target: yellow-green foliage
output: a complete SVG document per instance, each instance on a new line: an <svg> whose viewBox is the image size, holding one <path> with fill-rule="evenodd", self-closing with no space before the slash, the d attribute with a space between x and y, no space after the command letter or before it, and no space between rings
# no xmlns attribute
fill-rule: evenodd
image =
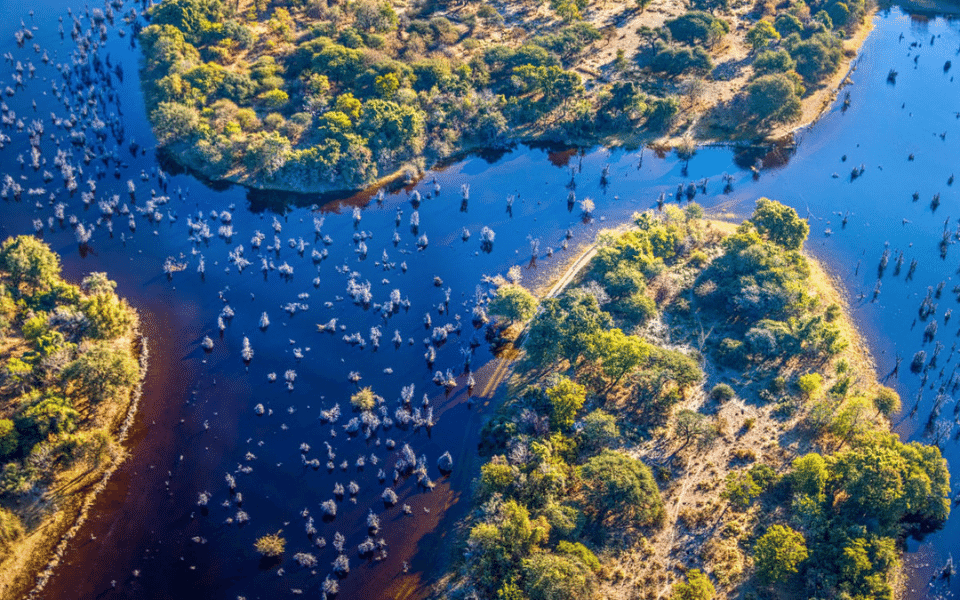
<svg viewBox="0 0 960 600"><path fill-rule="evenodd" d="M31 235L7 239L0 247L0 319L6 322L7 354L0 356L7 414L0 414L0 459L3 463L3 475L0 479L0 497L15 495L54 482L60 473L82 459L92 472L114 450L109 431L118 425L118 416L141 372L131 346L137 322L136 313L113 292L115 284L102 273L94 273L83 280L82 288L61 280L59 256Z"/></svg>
<svg viewBox="0 0 960 600"><path fill-rule="evenodd" d="M0 556L10 545L18 540L24 533L24 528L18 516L12 512L0 506Z"/></svg>
<svg viewBox="0 0 960 600"><path fill-rule="evenodd" d="M256 540L254 545L257 552L266 557L276 557L282 555L285 549L286 539L280 536L280 531L275 533L264 535Z"/></svg>

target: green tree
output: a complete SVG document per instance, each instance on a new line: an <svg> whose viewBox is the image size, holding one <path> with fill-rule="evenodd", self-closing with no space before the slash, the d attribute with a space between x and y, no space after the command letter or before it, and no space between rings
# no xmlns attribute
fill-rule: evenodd
<svg viewBox="0 0 960 600"><path fill-rule="evenodd" d="M60 268L60 260L58 255L50 250L49 246L32 236L19 236L6 239L0 247L0 267L9 274L11 280L15 288L24 283L31 291L45 291L53 287L55 283L59 282Z"/></svg>
<svg viewBox="0 0 960 600"><path fill-rule="evenodd" d="M805 399L809 400L814 399L819 395L823 385L823 377L818 373L809 373L799 377L797 380L797 385Z"/></svg>
<svg viewBox="0 0 960 600"><path fill-rule="evenodd" d="M786 73L795 69L796 63L787 51L782 49L766 50L758 54L753 63L754 73L759 76L763 75L781 73Z"/></svg>
<svg viewBox="0 0 960 600"><path fill-rule="evenodd" d="M800 218L795 209L770 199L761 198L756 201L756 208L750 220L754 225L759 233L775 243L789 250L799 250L809 234L809 226L806 220Z"/></svg>
<svg viewBox="0 0 960 600"><path fill-rule="evenodd" d="M841 447L849 441L872 430L874 426L871 416L872 405L866 398L854 398L844 403L831 425L832 433L841 439Z"/></svg>
<svg viewBox="0 0 960 600"><path fill-rule="evenodd" d="M602 331L611 325L610 316L601 310L596 298L583 290L575 289L566 292L558 298L547 298L541 304L541 311L535 318L530 327L524 346L527 356L536 364L543 366L561 358L565 358L572 363L577 363L586 356L592 340Z"/></svg>
<svg viewBox="0 0 960 600"><path fill-rule="evenodd" d="M200 118L198 111L191 107L175 102L163 102L158 105L156 109L151 112L150 119L153 129L158 141L162 145L167 145L176 142L188 143L196 137L199 130Z"/></svg>
<svg viewBox="0 0 960 600"><path fill-rule="evenodd" d="M702 11L691 11L679 17L666 21L665 26L670 32L673 38L678 41L689 44L704 44L711 46L720 40L730 29L729 24L725 21Z"/></svg>
<svg viewBox="0 0 960 600"><path fill-rule="evenodd" d="M592 551L581 543L577 542L570 542L562 539L557 545L556 550L558 554L566 555L574 557L595 573L599 572L601 566L598 558Z"/></svg>
<svg viewBox="0 0 960 600"><path fill-rule="evenodd" d="M839 41L832 33L816 33L808 39L789 44L788 51L797 63L796 70L806 81L813 84L822 80L836 71L842 58L842 52Z"/></svg>
<svg viewBox="0 0 960 600"><path fill-rule="evenodd" d="M665 513L661 497L650 469L640 461L619 452L604 449L600 454L589 459L578 471L583 484L583 490L590 510L594 511L601 520L611 517L631 519L642 525L659 525L663 520Z"/></svg>
<svg viewBox="0 0 960 600"><path fill-rule="evenodd" d="M93 337L99 339L114 339L128 333L134 322L132 310L126 303L112 293L97 293L81 301L81 310L87 318L90 324L89 334Z"/></svg>
<svg viewBox="0 0 960 600"><path fill-rule="evenodd" d="M109 398L120 389L134 385L139 377L139 367L127 350L113 348L103 343L93 345L80 353L80 355L65 368L63 373L67 382L75 386L76 391L94 402L101 402Z"/></svg>
<svg viewBox="0 0 960 600"><path fill-rule="evenodd" d="M616 442L620 435L616 417L600 409L595 409L585 416L583 420L583 427L581 431L584 446L590 450L595 451L608 446Z"/></svg>
<svg viewBox="0 0 960 600"><path fill-rule="evenodd" d="M643 363L650 356L650 346L638 337L624 334L622 330L616 328L600 331L588 341L587 352L588 359L598 364L601 370L610 381L610 387L615 387L626 374Z"/></svg>
<svg viewBox="0 0 960 600"><path fill-rule="evenodd" d="M901 400L897 392L890 388L882 385L877 391L873 399L873 405L877 408L878 414L881 414L888 418L892 415L898 412L901 408Z"/></svg>
<svg viewBox="0 0 960 600"><path fill-rule="evenodd" d="M798 572L799 567L809 556L803 535L787 526L773 525L766 532L757 542L754 547L754 559L759 579L764 583L777 583L782 582L792 575Z"/></svg>
<svg viewBox="0 0 960 600"><path fill-rule="evenodd" d="M773 24L766 20L760 20L750 29L746 35L746 40L751 46L755 52L767 46L772 41L780 40L780 33L778 33Z"/></svg>
<svg viewBox="0 0 960 600"><path fill-rule="evenodd" d="M683 442L681 448L685 447L691 442L696 440L702 443L707 443L716 437L716 429L710 422L707 416L689 409L682 409L678 413L674 423L674 429L675 433Z"/></svg>
<svg viewBox="0 0 960 600"><path fill-rule="evenodd" d="M550 412L549 416L552 429L559 431L569 429L575 421L577 412L581 409L585 401L585 387L564 376L560 376L557 381L546 390L546 394L550 407Z"/></svg>
<svg viewBox="0 0 960 600"><path fill-rule="evenodd" d="M772 123L789 122L797 119L803 113L795 82L786 75L782 74L762 75L755 79L747 86L748 104L751 112L758 120Z"/></svg>
<svg viewBox="0 0 960 600"><path fill-rule="evenodd" d="M158 25L170 25L182 32L191 42L196 43L207 32L214 28L214 24L220 20L222 5L218 0L166 0L165 2L153 6L150 10L151 23Z"/></svg>
<svg viewBox="0 0 960 600"><path fill-rule="evenodd" d="M893 433L875 433L864 437L857 446L833 455L830 459L831 476L828 485L828 495L836 501L836 508L855 521L876 521L887 531L899 531L898 525L907 519L923 527L938 527L949 514L949 472L938 448L917 443L902 444Z"/></svg>
<svg viewBox="0 0 960 600"><path fill-rule="evenodd" d="M72 433L77 430L81 416L68 400L62 397L54 395L42 395L37 392L29 395L18 411L17 420L17 429L24 435L24 448L30 448L36 443L46 439L49 434L57 435L65 433Z"/></svg>
<svg viewBox="0 0 960 600"><path fill-rule="evenodd" d="M523 561L523 569L526 593L530 600L578 600L592 598L596 590L596 578L588 567L574 556L548 553L540 553Z"/></svg>
<svg viewBox="0 0 960 600"><path fill-rule="evenodd" d="M408 105L402 105L392 101L380 99L371 99L363 104L360 119L357 125L358 132L367 138L369 147L375 153L391 151L400 159L410 158L419 154L424 146L424 115L417 109Z"/></svg>
<svg viewBox="0 0 960 600"><path fill-rule="evenodd" d="M528 320L534 316L538 305L536 298L522 287L514 284L505 284L499 286L494 297L489 302L489 312L494 315L504 317L511 323Z"/></svg>
<svg viewBox="0 0 960 600"><path fill-rule="evenodd" d="M795 492L809 496L819 501L823 500L826 485L829 475L826 460L820 455L816 453L810 453L793 460L790 481Z"/></svg>
<svg viewBox="0 0 960 600"><path fill-rule="evenodd" d="M17 449L19 442L18 437L18 433L12 420L7 419L0 419L0 459L7 457Z"/></svg>
<svg viewBox="0 0 960 600"><path fill-rule="evenodd" d="M753 499L760 495L763 490L750 471L741 471L739 472L731 472L727 474L723 491L720 496L727 500L735 507L742 510L749 506Z"/></svg>
<svg viewBox="0 0 960 600"><path fill-rule="evenodd" d="M519 573L523 560L542 543L547 540L549 533L549 526L544 518L531 519L528 510L522 505L512 500L508 500L498 507L497 512L485 521L477 524L471 529L468 540L468 546L474 560L472 567L475 580L486 589L492 591L500 588L503 582L511 581Z"/></svg>
<svg viewBox="0 0 960 600"><path fill-rule="evenodd" d="M687 582L678 582L674 584L670 598L670 600L712 600L716 593L716 589L706 574L698 569L692 569L686 573L687 578Z"/></svg>

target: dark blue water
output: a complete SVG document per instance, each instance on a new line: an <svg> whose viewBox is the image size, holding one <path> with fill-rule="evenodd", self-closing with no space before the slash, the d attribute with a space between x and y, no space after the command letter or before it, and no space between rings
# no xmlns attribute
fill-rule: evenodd
<svg viewBox="0 0 960 600"><path fill-rule="evenodd" d="M0 236L34 232L33 219L43 220L43 238L62 254L69 275L103 269L119 282L118 290L143 312L152 358L141 415L131 440L132 457L118 474L42 595L51 598L268 598L300 591L317 596L336 556L334 538L342 533L351 573L339 583L342 598L417 597L431 581L459 517L468 509L477 433L501 369L472 323L472 308L488 288L483 279L520 265L524 285L547 284L602 227L622 224L635 211L652 207L661 191L673 196L678 184L709 177L708 193L696 199L717 214L741 219L761 194L787 202L811 217L810 247L843 282L883 375L901 354L905 361L896 384L907 410L897 424L903 435L930 441L924 427L937 390L928 389L910 418L921 381L906 368L922 341L924 322L911 325L928 287L946 282L937 315L944 359L950 351L960 319L944 326L942 314L954 304L958 257L953 236L941 260L941 231L956 230L960 207L949 179L960 158L960 100L945 61L956 57L960 36L952 21L911 19L896 11L879 17L854 77L849 110L833 109L816 125L800 134L800 147L785 166L764 169L758 182L738 165L753 163L726 149L701 149L685 168L674 156L658 157L651 152L555 151L518 147L496 157L471 157L434 172L405 189L328 200L232 188L215 192L185 173L168 177L165 192L154 172L157 163L136 76L137 53L111 26L99 55L123 64L123 83L112 77L122 111L123 139L104 144L124 162L95 177L99 157L84 165L82 147L60 144L85 171L72 195L51 164L65 129L55 127L49 113L65 118L71 112L52 95L51 82L64 83L54 64L69 62L75 49L65 2L47 2L28 7L0 4L0 47L15 57L0 68L0 90L11 84L15 62L31 60L38 70L6 103L28 127L33 118L45 122L41 153L49 164L31 169L27 132L1 128L12 139L0 152L0 174L9 173L25 188L20 199L1 202ZM387 416L432 409L434 426L379 427L371 434L349 435L351 372L383 398ZM957 542L957 518L942 531L910 546L911 588L917 596ZM424 461L435 488L426 492L411 475L394 480L394 465L405 443ZM261 562L252 547L256 537L282 529L288 545L282 563ZM386 550L360 557L369 511L377 513ZM940 417L945 455L957 464L952 398ZM97 202L115 195L135 213L136 232L130 232L127 216L102 217ZM47 223L58 203L95 233L81 245L71 224ZM592 197L597 207L590 220L566 203L572 177L577 199ZM881 253L888 241L892 254L877 301L871 302ZM370 285L370 306L356 305L347 293L348 280ZM34 38L17 49L14 35L21 22L37 25ZM157 207L159 223L142 214L152 192L170 199ZM211 239L191 242L188 218L211 229ZM382 308L395 288L410 306L387 314ZM410 229L412 191L422 194L417 233ZM263 259L294 268L291 278L260 267ZM454 460L453 474L442 475L435 462L447 450ZM496 233L492 251L482 251L479 231L487 226ZM228 256L241 245L249 265L241 273ZM338 511L333 521L322 520L321 502L334 499ZM85 208L82 195L89 177L96 178L95 200ZM432 378L449 370L458 384L448 392ZM399 502L388 509L379 498L386 486L396 490ZM315 555L317 567L300 567L292 558L299 552ZM227 210L234 233L229 240L216 235ZM433 327L453 326L444 344L432 343ZM358 492L337 499L333 487L354 481ZM216 320L228 304L235 314L221 334ZM343 415L332 425L319 417L337 403ZM401 388L416 386L410 409L400 401ZM105 116L118 109L106 96L95 104ZM720 174L733 175L733 192L721 194ZM318 332L316 325L338 318L337 333ZM255 354L247 365L240 356L245 336ZM162 267L167 259L185 268L168 278ZM892 276L897 251L905 252L903 273ZM52 65L44 66L32 43L48 51ZM314 519L315 535L307 536L303 509ZM288 369L297 372L292 392L282 382ZM369 330L377 325L383 334L375 351ZM258 251L250 246L255 230L266 235ZM243 504L229 490L225 475L233 476ZM200 492L211 493L206 511L196 504ZM365 348L343 341L354 333L364 338ZM899 72L895 86L885 82L890 67ZM912 280L904 277L913 258L919 262ZM850 171L863 163L865 173L851 182ZM65 41L56 34L59 16L64 16ZM470 186L468 203L462 207L461 183ZM249 522L226 523L242 509ZM200 347L205 335L215 342L211 353ZM131 155L131 138L148 151ZM465 386L471 371L476 382L472 396ZM933 212L929 201L939 192L942 204ZM258 325L263 311L271 322L264 332ZM431 367L424 356L431 346L437 354ZM783 162L780 155L766 157L766 166ZM288 243L308 242L302 255ZM311 256L314 249L328 254L317 263ZM426 249L417 249L419 235L427 235ZM137 186L132 199L127 191L128 178ZM329 471L326 442L335 456ZM206 274L196 273L202 255ZM91 84L105 90L102 76ZM400 331L399 349L390 339Z"/></svg>

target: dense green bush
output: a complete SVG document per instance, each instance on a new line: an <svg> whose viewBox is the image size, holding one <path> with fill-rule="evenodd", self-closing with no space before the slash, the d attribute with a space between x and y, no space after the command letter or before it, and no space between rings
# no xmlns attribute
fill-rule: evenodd
<svg viewBox="0 0 960 600"><path fill-rule="evenodd" d="M771 123L790 122L799 118L802 113L802 108L795 83L788 76L778 73L759 77L751 82L747 87L747 91L751 115L761 121Z"/></svg>
<svg viewBox="0 0 960 600"><path fill-rule="evenodd" d="M589 459L579 470L579 475L583 483L584 491L589 503L588 510L601 520L633 521L641 525L655 526L661 524L665 515L661 496L650 469L640 461L632 458L622 453L610 450L603 450L600 454Z"/></svg>
<svg viewBox="0 0 960 600"><path fill-rule="evenodd" d="M666 21L665 26L669 31L673 39L688 44L704 44L711 46L720 40L731 29L726 21L719 19L708 13L700 11L691 11L679 17Z"/></svg>
<svg viewBox="0 0 960 600"><path fill-rule="evenodd" d="M650 70L672 76L676 76L687 73L707 72L713 69L713 63L708 53L700 47L674 47L658 41L654 48L654 54L649 64Z"/></svg>

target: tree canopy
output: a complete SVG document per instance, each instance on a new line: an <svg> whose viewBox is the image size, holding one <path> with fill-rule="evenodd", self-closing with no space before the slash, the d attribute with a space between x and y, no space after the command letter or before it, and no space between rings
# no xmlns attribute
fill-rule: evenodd
<svg viewBox="0 0 960 600"><path fill-rule="evenodd" d="M640 461L632 458L620 452L605 449L598 455L588 460L578 471L583 482L584 492L590 507L600 519L611 518L633 520L642 525L658 525L664 517L664 510L662 500L650 469Z"/></svg>

